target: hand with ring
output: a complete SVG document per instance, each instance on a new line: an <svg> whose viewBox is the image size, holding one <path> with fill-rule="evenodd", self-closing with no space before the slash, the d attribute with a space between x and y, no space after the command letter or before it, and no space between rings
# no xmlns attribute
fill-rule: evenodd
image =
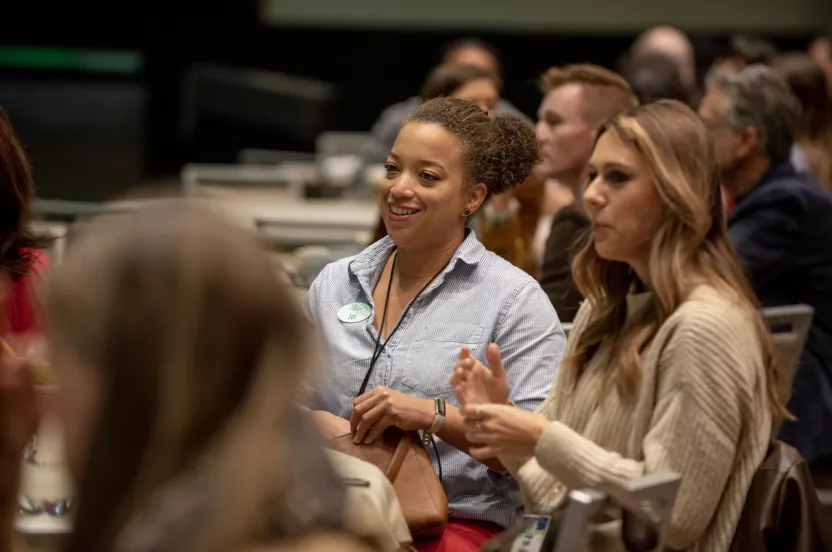
<svg viewBox="0 0 832 552"><path fill-rule="evenodd" d="M537 444L542 434L551 422L541 415L510 406L491 404L476 404L463 407L462 413L466 429L466 438L471 444L470 455L479 460L486 460L502 455L528 457L534 456Z"/></svg>

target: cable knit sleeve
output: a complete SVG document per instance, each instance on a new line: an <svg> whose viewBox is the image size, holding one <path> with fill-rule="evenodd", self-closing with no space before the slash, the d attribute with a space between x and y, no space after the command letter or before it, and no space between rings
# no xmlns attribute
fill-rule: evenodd
<svg viewBox="0 0 832 552"><path fill-rule="evenodd" d="M643 458L638 460L624 457L601 447L558 421L553 421L538 442L535 459L526 463L517 473L526 497L530 499L535 510L545 509L563 498L565 490L606 482L623 482L650 473L670 471L683 475L665 545L675 549L685 549L698 541L708 527L717 508L735 464L744 419L750 407L760 374L761 360L753 354L756 338L751 325L739 310L728 305L724 310L689 301L674 314L676 326L659 355L658 390L649 429L642 442Z"/></svg>
<svg viewBox="0 0 832 552"><path fill-rule="evenodd" d="M535 458L512 456L501 456L500 461L515 477L519 483L523 496L524 502L531 511L542 513L548 513L558 507L568 491L560 482L541 466ZM576 337L583 331L590 316L591 308L588 301L583 301L575 318L572 330L567 341L563 357L564 359L571 355ZM559 370L557 379L545 400L535 412L549 419L555 419L557 415L557 405L560 400L559 385L563 373Z"/></svg>

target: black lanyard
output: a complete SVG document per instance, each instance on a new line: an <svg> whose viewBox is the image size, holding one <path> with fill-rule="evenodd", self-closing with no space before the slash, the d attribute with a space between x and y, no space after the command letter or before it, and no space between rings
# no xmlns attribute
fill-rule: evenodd
<svg viewBox="0 0 832 552"><path fill-rule="evenodd" d="M391 289L397 258L397 251L395 251L390 273L383 311L382 320L375 343L374 350L368 370L365 375L357 396L361 396L366 391L371 375L378 360L383 352L386 345L395 334L406 317L410 309L429 286L448 266L453 257L425 284L407 306L401 315L395 327L386 340L382 344L381 337L385 326Z"/></svg>

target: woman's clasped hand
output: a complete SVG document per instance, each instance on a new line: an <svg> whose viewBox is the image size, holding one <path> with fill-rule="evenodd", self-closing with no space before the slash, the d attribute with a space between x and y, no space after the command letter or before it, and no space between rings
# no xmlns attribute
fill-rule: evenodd
<svg viewBox="0 0 832 552"><path fill-rule="evenodd" d="M462 408L462 414L466 430L466 439L472 444L469 453L481 461L504 455L532 457L538 441L550 422L544 416L517 408L510 402L510 392L498 345L490 344L487 351L488 368L474 358L467 347L462 348L459 360L454 367L454 375L451 382Z"/></svg>
<svg viewBox="0 0 832 552"><path fill-rule="evenodd" d="M380 438L387 428L394 426L405 431L421 430L430 428L433 423L435 414L433 401L413 397L386 387L376 387L353 400L354 410L351 420L351 430L354 435L354 443L360 443L371 444Z"/></svg>

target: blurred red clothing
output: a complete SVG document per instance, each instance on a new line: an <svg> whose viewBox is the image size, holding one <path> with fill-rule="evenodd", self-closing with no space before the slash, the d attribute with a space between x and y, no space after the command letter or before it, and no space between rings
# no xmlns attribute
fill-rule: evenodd
<svg viewBox="0 0 832 552"><path fill-rule="evenodd" d="M440 538L415 542L415 548L420 552L477 552L487 542L503 530L492 523L457 519L450 519Z"/></svg>
<svg viewBox="0 0 832 552"><path fill-rule="evenodd" d="M735 200L732 195L723 189L722 192L723 197L723 201L725 208L726 214L730 214L733 210L735 205Z"/></svg>
<svg viewBox="0 0 832 552"><path fill-rule="evenodd" d="M37 298L35 294L35 286L37 282L48 269L50 265L49 257L42 251L30 251L32 259L27 273L12 282L11 297L8 315L8 331L12 334L20 334L41 330L40 326Z"/></svg>

